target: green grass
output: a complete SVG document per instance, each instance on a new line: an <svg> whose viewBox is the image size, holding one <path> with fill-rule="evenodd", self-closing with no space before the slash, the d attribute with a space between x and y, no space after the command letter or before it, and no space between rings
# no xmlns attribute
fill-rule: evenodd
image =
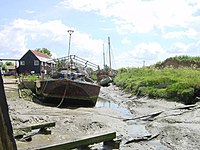
<svg viewBox="0 0 200 150"><path fill-rule="evenodd" d="M138 96L147 96L150 98L163 98L168 100L180 102L186 104L192 104L198 101L196 97L200 97L200 71L199 69L187 68L180 68L176 69L172 68L157 69L153 68L123 68L118 70L118 73L114 80L114 83L118 86L129 92Z"/></svg>
<svg viewBox="0 0 200 150"><path fill-rule="evenodd" d="M27 76L23 76L20 78L30 81L35 81L39 79L38 75L25 75Z"/></svg>

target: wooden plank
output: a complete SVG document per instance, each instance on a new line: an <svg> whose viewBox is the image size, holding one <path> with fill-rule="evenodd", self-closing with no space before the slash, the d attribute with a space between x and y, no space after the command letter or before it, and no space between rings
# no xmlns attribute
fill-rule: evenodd
<svg viewBox="0 0 200 150"><path fill-rule="evenodd" d="M145 136L132 139L124 143L126 144L124 145L129 144L135 142L135 143L138 142L145 141L149 141L153 139L158 137L160 134L159 133L155 133L157 134Z"/></svg>
<svg viewBox="0 0 200 150"><path fill-rule="evenodd" d="M159 115L165 111L160 111L158 112L157 112L150 114L138 117L126 119L123 119L123 121L136 120L136 119L149 118L153 118Z"/></svg>
<svg viewBox="0 0 200 150"><path fill-rule="evenodd" d="M45 128L54 127L55 126L55 122L49 122L45 123L36 124L28 126L23 126L15 128L14 130L23 130L28 131L38 129Z"/></svg>
<svg viewBox="0 0 200 150"><path fill-rule="evenodd" d="M17 148L16 143L13 136L13 130L9 114L8 106L5 93L1 71L0 72L0 104L0 149L3 150L16 150Z"/></svg>
<svg viewBox="0 0 200 150"><path fill-rule="evenodd" d="M116 139L116 132L108 132L110 133L101 134L96 136L88 137L82 139L69 142L64 143L56 144L51 145L40 148L38 149L41 150L67 150L80 147L85 146L91 145L91 144L103 142L108 141L112 141L115 137Z"/></svg>

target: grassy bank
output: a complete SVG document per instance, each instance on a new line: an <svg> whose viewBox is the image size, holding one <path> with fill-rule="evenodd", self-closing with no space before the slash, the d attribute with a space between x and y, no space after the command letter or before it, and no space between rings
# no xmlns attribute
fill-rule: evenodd
<svg viewBox="0 0 200 150"><path fill-rule="evenodd" d="M200 69L186 68L179 68L175 69L171 68L158 69L152 68L123 68L118 70L118 73L114 80L114 83L118 86L135 95L140 96L147 96L150 98L163 98L169 100L185 103L183 104L192 104L198 101L198 97L200 97Z"/></svg>

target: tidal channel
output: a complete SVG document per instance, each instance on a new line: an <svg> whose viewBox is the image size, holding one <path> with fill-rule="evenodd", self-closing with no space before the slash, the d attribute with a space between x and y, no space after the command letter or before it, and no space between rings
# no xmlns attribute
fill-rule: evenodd
<svg viewBox="0 0 200 150"><path fill-rule="evenodd" d="M127 121L127 123L128 129L127 127L128 136L122 138L122 143L121 149L124 150L126 149L124 147L123 149L123 144L127 142L128 140L135 139L148 136L152 136L150 135L152 134L147 131L145 126L147 125L148 121L144 121L137 119L138 120L133 120ZM132 118L135 116L129 110L125 108L120 106L112 101L107 100L102 98L99 98L96 104L96 107L99 108L110 108L121 114L121 117L126 118ZM152 145L157 150L170 150L170 149L161 143L160 140L156 139L148 141L145 142L149 145Z"/></svg>

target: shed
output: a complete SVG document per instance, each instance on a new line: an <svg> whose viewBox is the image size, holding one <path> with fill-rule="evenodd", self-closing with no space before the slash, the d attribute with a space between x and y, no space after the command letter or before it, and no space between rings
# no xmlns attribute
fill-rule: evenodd
<svg viewBox="0 0 200 150"><path fill-rule="evenodd" d="M21 74L41 74L41 71L44 70L47 72L49 72L51 68L55 66L55 63L51 57L46 54L39 52L35 50L28 50L24 55L19 61L18 73Z"/></svg>

